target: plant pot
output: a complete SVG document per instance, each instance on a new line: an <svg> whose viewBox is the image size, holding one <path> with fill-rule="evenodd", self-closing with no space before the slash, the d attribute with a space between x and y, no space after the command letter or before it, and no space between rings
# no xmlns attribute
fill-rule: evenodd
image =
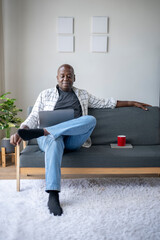
<svg viewBox="0 0 160 240"><path fill-rule="evenodd" d="M15 151L15 147L11 144L10 143L10 139L8 138L3 138L1 141L1 147L5 147L5 152L8 153L13 153Z"/></svg>

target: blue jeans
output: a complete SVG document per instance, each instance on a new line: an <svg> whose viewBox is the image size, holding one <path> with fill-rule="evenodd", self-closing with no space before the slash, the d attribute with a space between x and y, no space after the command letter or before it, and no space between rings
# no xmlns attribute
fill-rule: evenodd
<svg viewBox="0 0 160 240"><path fill-rule="evenodd" d="M71 150L75 150L81 147L86 140L88 139L96 125L96 121L95 117L87 115L88 116L82 116L78 118L61 123L50 127L45 128L50 134L46 136L44 136L37 138L37 141L40 149L45 152L45 167L46 187L46 191L49 190L55 190L60 191L61 189L61 165L64 149Z"/></svg>

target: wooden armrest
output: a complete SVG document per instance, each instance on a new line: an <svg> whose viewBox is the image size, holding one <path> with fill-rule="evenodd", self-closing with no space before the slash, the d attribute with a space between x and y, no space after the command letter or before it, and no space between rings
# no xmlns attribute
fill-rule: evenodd
<svg viewBox="0 0 160 240"><path fill-rule="evenodd" d="M17 179L17 191L20 191L20 146L18 143L16 146L16 152L15 150L16 155L16 159L17 169L16 173Z"/></svg>
<svg viewBox="0 0 160 240"><path fill-rule="evenodd" d="M27 145L27 141L24 141L23 139L23 149L25 149Z"/></svg>

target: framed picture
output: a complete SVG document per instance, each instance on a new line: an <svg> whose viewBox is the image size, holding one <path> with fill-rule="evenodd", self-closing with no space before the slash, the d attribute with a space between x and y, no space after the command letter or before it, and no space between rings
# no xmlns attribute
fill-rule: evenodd
<svg viewBox="0 0 160 240"><path fill-rule="evenodd" d="M73 34L73 17L58 17L58 34Z"/></svg>
<svg viewBox="0 0 160 240"><path fill-rule="evenodd" d="M69 36L59 35L58 38L58 51L61 52L74 52L74 36Z"/></svg>
<svg viewBox="0 0 160 240"><path fill-rule="evenodd" d="M91 37L91 51L93 52L97 52L101 53L105 52L103 53L107 52L107 36L105 36L97 35L99 36L93 35Z"/></svg>
<svg viewBox="0 0 160 240"><path fill-rule="evenodd" d="M104 16L97 17L99 16L95 16L93 17L92 18L92 33L95 34L93 33L98 34L102 34L100 33L104 34L107 34L108 32L108 17L106 16L102 17Z"/></svg>

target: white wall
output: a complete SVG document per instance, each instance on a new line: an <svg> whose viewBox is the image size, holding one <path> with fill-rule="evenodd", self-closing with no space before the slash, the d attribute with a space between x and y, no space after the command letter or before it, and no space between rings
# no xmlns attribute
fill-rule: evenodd
<svg viewBox="0 0 160 240"><path fill-rule="evenodd" d="M74 67L76 74L76 81L75 86L86 89L91 93L100 97L106 97L111 96L120 100L135 100L145 102L154 105L159 105L160 54L160 0L154 0L66 0L3 0L4 41L5 45L5 91L11 91L13 96L17 98L17 104L24 109L24 117L28 105L33 105L40 91L47 88L53 87L56 83L56 72L59 65L66 63L70 64ZM91 53L89 45L91 30L91 16L109 16L109 50L107 54ZM57 43L56 22L58 16L72 16L75 20L75 53L57 53Z"/></svg>

